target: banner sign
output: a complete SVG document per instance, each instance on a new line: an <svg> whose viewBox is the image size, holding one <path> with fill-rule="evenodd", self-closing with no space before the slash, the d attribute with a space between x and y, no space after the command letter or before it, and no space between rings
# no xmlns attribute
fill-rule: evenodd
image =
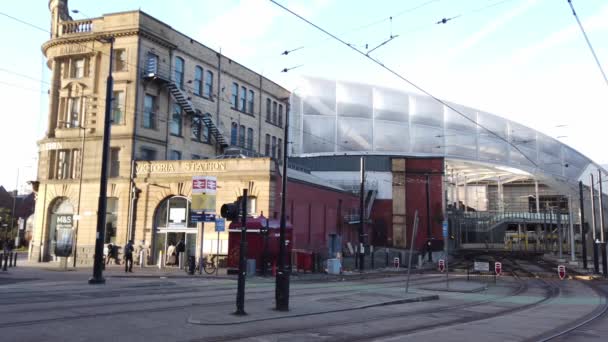
<svg viewBox="0 0 608 342"><path fill-rule="evenodd" d="M55 226L56 234L55 255L59 257L67 257L72 255L73 243L74 239L73 220L73 215L63 215L59 214L61 215L56 215L56 224Z"/></svg>
<svg viewBox="0 0 608 342"><path fill-rule="evenodd" d="M217 177L213 176L192 176L192 196L191 211L202 211L212 213L216 212L216 199Z"/></svg>

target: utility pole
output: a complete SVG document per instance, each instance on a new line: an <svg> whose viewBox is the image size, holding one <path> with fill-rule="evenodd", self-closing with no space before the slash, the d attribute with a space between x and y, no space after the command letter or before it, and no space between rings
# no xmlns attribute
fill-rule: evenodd
<svg viewBox="0 0 608 342"><path fill-rule="evenodd" d="M287 270L285 266L286 256L286 208L287 186L288 142L289 134L288 136L290 111L290 103L287 101L286 110L285 123L283 145L284 143L283 154L281 198L281 213L280 224L279 247L278 268L275 281L275 296L276 310L281 311L289 311L289 290L290 286L289 279L289 270Z"/></svg>
<svg viewBox="0 0 608 342"><path fill-rule="evenodd" d="M591 188L591 205L592 227L593 253L594 269L594 274L599 274L598 244L596 238L596 223L595 206L594 179L593 174L590 174Z"/></svg>
<svg viewBox="0 0 608 342"><path fill-rule="evenodd" d="M425 186L426 198L426 205L427 231L427 237L428 257L428 261L432 263L432 255L431 236L431 224L430 201L430 177L427 173L426 178ZM465 181L465 195L466 193L466 179ZM466 210L466 202L465 205L465 212Z"/></svg>
<svg viewBox="0 0 608 342"><path fill-rule="evenodd" d="M587 261L587 254L586 233L585 229L584 208L584 200L583 185L582 181L579 181L579 190L580 212L580 220L581 234L582 250L583 266L584 270L588 268Z"/></svg>
<svg viewBox="0 0 608 342"><path fill-rule="evenodd" d="M360 216L359 233L358 231L359 239L359 256L358 254L359 262L359 270L362 271L364 270L364 258L365 254L364 245L364 235L365 205L365 193L365 159L362 155L360 158Z"/></svg>
<svg viewBox="0 0 608 342"><path fill-rule="evenodd" d="M97 217L97 221L95 247L94 259L93 276L89 280L89 284L104 284L105 280L102 275L103 261L103 248L105 232L107 196L107 177L109 146L111 122L113 87L112 69L113 67L113 51L114 37L108 37L105 42L110 43L109 68L106 86L106 93L105 110L104 125L102 143L101 170Z"/></svg>
<svg viewBox="0 0 608 342"><path fill-rule="evenodd" d="M604 236L604 226L603 201L602 178L601 170L598 170L599 194L599 202L600 224L600 243L602 262L602 271L605 278L608 277L608 270L606 248L606 242Z"/></svg>
<svg viewBox="0 0 608 342"><path fill-rule="evenodd" d="M241 202L242 206L241 229L241 240L240 244L239 265L238 285L237 290L236 306L237 308L235 314L238 315L247 315L244 309L245 289L246 265L247 241L246 235L247 233L246 221L247 217L247 204L248 190L243 188L243 193Z"/></svg>

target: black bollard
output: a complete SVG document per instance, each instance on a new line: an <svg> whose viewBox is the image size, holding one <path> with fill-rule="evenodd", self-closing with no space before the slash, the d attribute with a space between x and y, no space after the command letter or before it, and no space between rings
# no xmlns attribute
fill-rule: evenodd
<svg viewBox="0 0 608 342"><path fill-rule="evenodd" d="M17 259L18 253L16 252L14 252L13 267L17 267Z"/></svg>
<svg viewBox="0 0 608 342"><path fill-rule="evenodd" d="M375 263L375 251L371 251L371 268L374 269Z"/></svg>
<svg viewBox="0 0 608 342"><path fill-rule="evenodd" d="M8 254L4 254L4 258L3 258L4 260L3 271L7 271L8 261Z"/></svg>
<svg viewBox="0 0 608 342"><path fill-rule="evenodd" d="M8 255L8 266L9 268L13 267L13 252L10 252Z"/></svg>

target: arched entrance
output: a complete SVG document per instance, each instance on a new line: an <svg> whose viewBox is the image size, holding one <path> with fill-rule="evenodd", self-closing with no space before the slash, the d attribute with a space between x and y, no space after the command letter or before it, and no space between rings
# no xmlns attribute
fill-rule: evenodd
<svg viewBox="0 0 608 342"><path fill-rule="evenodd" d="M44 253L46 262L47 261L55 258L55 249L57 242L57 229L73 229L73 223L74 207L67 198L62 197L54 200L50 205L48 224L48 232L45 245L47 250Z"/></svg>
<svg viewBox="0 0 608 342"><path fill-rule="evenodd" d="M154 246L153 255L156 263L162 250L165 261L167 260L167 251L170 245L176 246L179 241L185 242L185 253L184 257L196 255L197 228L197 224L190 221L190 202L187 198L179 196L173 196L160 203L155 212L154 223Z"/></svg>

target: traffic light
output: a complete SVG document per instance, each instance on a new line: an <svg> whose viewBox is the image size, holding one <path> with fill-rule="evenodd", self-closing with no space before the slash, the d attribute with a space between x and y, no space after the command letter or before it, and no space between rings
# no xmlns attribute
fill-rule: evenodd
<svg viewBox="0 0 608 342"><path fill-rule="evenodd" d="M240 203L239 201L235 201L235 202L222 205L221 209L220 210L221 217L225 218L228 220L233 221L237 220L240 216Z"/></svg>

